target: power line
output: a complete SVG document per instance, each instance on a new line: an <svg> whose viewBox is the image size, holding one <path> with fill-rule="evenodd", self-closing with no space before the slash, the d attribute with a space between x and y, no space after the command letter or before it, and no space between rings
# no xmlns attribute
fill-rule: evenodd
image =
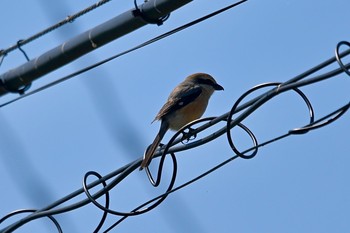
<svg viewBox="0 0 350 233"><path fill-rule="evenodd" d="M73 22L74 20L95 9L105 4L106 3L112 1L110 0L101 0L96 3L72 15L67 16L66 18L55 24L31 36L25 39L20 40L15 44L5 49L0 50L0 57L2 57L2 59L9 53L16 49L19 49L21 45L22 46L31 42L65 25L65 24ZM0 64L1 66L1 61Z"/></svg>
<svg viewBox="0 0 350 233"><path fill-rule="evenodd" d="M145 2L136 9L132 9L121 14L83 33L48 51L36 58L16 68L10 70L0 76L1 83L0 88L0 96L10 92L17 92L35 80L63 66L88 53L110 42L150 23L155 23L160 24L160 21L166 19L165 17L175 10L192 1L193 0L179 0L175 1L165 0L150 0Z"/></svg>
<svg viewBox="0 0 350 233"><path fill-rule="evenodd" d="M54 81L27 93L20 96L2 104L0 104L0 108L15 102L19 100L47 89L70 79L86 72L102 65L122 56L137 50L154 43L165 38L181 31L202 22L228 10L238 5L247 1L248 0L243 0L225 7L190 22L176 28L158 36L153 38L138 45L134 47L117 54L98 62L91 65L83 68L77 71L58 79L58 80Z"/></svg>

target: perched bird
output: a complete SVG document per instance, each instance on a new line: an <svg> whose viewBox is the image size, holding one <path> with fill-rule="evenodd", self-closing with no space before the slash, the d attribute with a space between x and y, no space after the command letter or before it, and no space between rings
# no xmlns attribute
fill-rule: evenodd
<svg viewBox="0 0 350 233"><path fill-rule="evenodd" d="M167 101L160 110L153 121L161 120L161 124L160 129L153 142L148 148L144 156L140 169L141 170L149 165L150 161L154 154L154 153L168 129L174 130L178 130L185 125L190 122L201 117L205 111L211 96L215 90L224 90L224 88L216 82L214 78L208 74L204 73L196 73L189 76L173 90L169 96Z"/></svg>

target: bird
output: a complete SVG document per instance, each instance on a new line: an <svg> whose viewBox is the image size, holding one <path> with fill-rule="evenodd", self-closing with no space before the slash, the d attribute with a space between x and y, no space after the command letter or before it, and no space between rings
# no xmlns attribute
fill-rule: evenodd
<svg viewBox="0 0 350 233"><path fill-rule="evenodd" d="M192 121L200 118L204 113L207 107L210 98L215 91L224 90L222 86L218 84L212 76L206 73L196 73L188 76L185 80L175 87L173 91L170 94L166 102L160 110L153 121L161 121L160 128L152 144L147 148L140 166L140 170L141 170L149 165L151 160L163 137L169 129L177 131L185 125Z"/></svg>

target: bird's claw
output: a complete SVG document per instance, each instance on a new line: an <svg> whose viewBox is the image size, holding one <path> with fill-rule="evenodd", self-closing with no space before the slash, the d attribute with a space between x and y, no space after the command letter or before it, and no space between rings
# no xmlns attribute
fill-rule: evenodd
<svg viewBox="0 0 350 233"><path fill-rule="evenodd" d="M191 128L188 128L188 132L184 131L182 132L182 136L181 141L183 144L187 143L191 140L193 140L197 137L197 133L195 133L195 130Z"/></svg>

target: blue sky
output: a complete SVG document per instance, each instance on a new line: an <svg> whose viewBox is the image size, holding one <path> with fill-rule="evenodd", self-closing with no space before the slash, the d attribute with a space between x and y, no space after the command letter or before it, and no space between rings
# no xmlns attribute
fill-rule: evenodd
<svg viewBox="0 0 350 233"><path fill-rule="evenodd" d="M83 175L91 169L105 175L142 156L144 149L153 139L159 128L159 122L150 124L172 89L188 75L197 72L208 72L225 88L224 92L215 93L204 116L218 116L228 111L239 96L253 86L267 82L283 82L332 57L337 43L350 38L348 27L350 2L345 0L321 1L249 0L238 7L135 52L131 53L72 79L2 108L0 112L0 173L2 189L0 199L0 217L16 209L43 207L81 187ZM290 137L260 149L258 155L252 160L238 159L197 182L171 195L158 207L146 214L129 218L111 232L273 232L344 232L350 228L350 189L348 183L350 161L348 145L349 113L332 124L307 134ZM94 3L90 1L5 0L2 4L0 48L5 48L37 32ZM148 25L93 52L33 82L33 89L136 45L158 35L227 5L233 1L202 1L196 0L174 12L162 26ZM308 123L306 107L294 93L286 93L272 100L244 121L262 142ZM33 58L83 32L133 7L133 1L113 1L65 26L23 47L29 57ZM179 169L176 185L182 184L233 155L224 136L199 148L177 154ZM317 119L349 102L349 77L343 74L329 80L302 88L314 105ZM126 211L161 193L165 185L155 189L150 185L144 172L136 171L111 192L111 208ZM65 232L92 232L102 212L90 205L79 210L57 216ZM17 50L7 55L0 69L1 74L25 62L23 55ZM46 220L37 220L21 228L18 232L52 232L52 225ZM1 103L16 97L15 93L1 97ZM248 145L243 136L237 139L243 149ZM106 227L118 219L109 216ZM0 224L0 230L11 222ZM172 136L168 133L165 140ZM170 174L170 168L165 173Z"/></svg>

